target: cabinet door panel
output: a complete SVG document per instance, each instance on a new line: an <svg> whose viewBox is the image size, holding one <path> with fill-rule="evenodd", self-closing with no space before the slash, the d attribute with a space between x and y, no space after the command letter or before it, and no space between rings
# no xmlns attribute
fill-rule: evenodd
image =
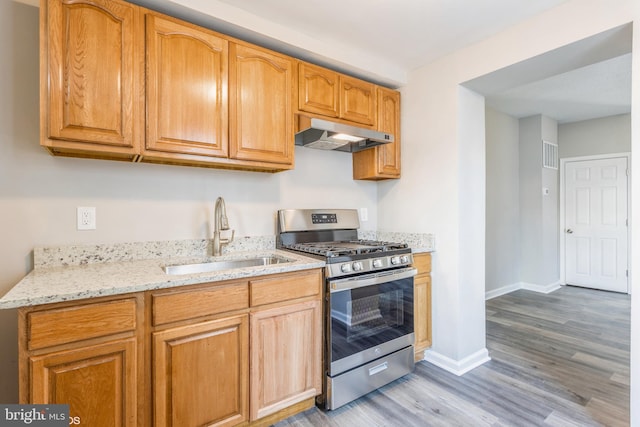
<svg viewBox="0 0 640 427"><path fill-rule="evenodd" d="M235 425L247 419L248 411L247 403L248 395L248 322L247 315L206 322L170 329L153 334L154 390L155 426L166 426L193 427L205 425L222 426Z"/></svg>
<svg viewBox="0 0 640 427"><path fill-rule="evenodd" d="M338 117L339 93L339 75L329 70L303 63L300 63L298 77L298 110L320 114L331 117Z"/></svg>
<svg viewBox="0 0 640 427"><path fill-rule="evenodd" d="M152 150L223 157L227 156L228 113L227 100L228 54L228 42L202 29L201 30L148 14L146 18L147 26L147 105L148 111L147 122L148 130L146 148Z"/></svg>
<svg viewBox="0 0 640 427"><path fill-rule="evenodd" d="M354 179L360 179L375 180L399 178L401 174L400 129L400 93L393 90L377 87L377 94L378 99L377 104L377 130L392 134L394 135L394 142L358 152L353 153L353 173Z"/></svg>
<svg viewBox="0 0 640 427"><path fill-rule="evenodd" d="M341 107L340 117L347 120L368 125L375 125L376 103L376 85L346 76L341 76L341 100L340 109Z"/></svg>
<svg viewBox="0 0 640 427"><path fill-rule="evenodd" d="M251 419L254 420L273 413L293 404L315 396L321 392L321 339L322 335L321 314L321 305L318 300L251 313Z"/></svg>
<svg viewBox="0 0 640 427"><path fill-rule="evenodd" d="M431 284L431 278L428 274L421 276L417 276L414 280L414 309L415 323L414 327L415 331L415 349L416 353L420 353L431 346Z"/></svg>
<svg viewBox="0 0 640 427"><path fill-rule="evenodd" d="M70 404L70 416L79 417L81 424L99 427L135 426L137 405L136 394L137 381L136 374L136 339L133 338L110 343L44 355L30 357L31 393L31 403L42 404Z"/></svg>
<svg viewBox="0 0 640 427"><path fill-rule="evenodd" d="M136 88L135 84L134 53L135 10L133 5L106 0L82 1L71 1L49 0L47 4L48 16L47 20L49 53L46 57L48 64L48 104L49 118L47 138L89 142L120 147L134 147L134 99Z"/></svg>
<svg viewBox="0 0 640 427"><path fill-rule="evenodd" d="M379 151L378 156L378 167L380 174L390 177L400 177L400 114L400 95L397 91L386 90L378 88L378 130L389 133L394 134L394 142L376 147Z"/></svg>
<svg viewBox="0 0 640 427"><path fill-rule="evenodd" d="M261 49L240 45L231 44L230 87L235 89L235 93L230 95L231 115L229 156L234 159L262 161L289 164L293 162L294 141L292 96L293 92L293 63L291 59L275 55Z"/></svg>

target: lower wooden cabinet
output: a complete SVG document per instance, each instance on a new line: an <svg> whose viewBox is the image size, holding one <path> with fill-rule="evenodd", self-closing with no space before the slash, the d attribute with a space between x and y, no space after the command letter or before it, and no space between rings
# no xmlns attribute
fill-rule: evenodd
<svg viewBox="0 0 640 427"><path fill-rule="evenodd" d="M19 310L19 345L20 403L49 404L70 404L70 415L82 425L99 426L135 426L141 424L144 412L140 409L140 397L143 392L142 383L142 330L138 328L137 320L141 317L143 306L142 294L130 294L117 297L101 298L23 308Z"/></svg>
<svg viewBox="0 0 640 427"><path fill-rule="evenodd" d="M415 361L424 359L424 351L429 348L432 344L431 295L431 253L421 253L419 254L414 254L414 267L417 267L418 272L414 280L414 322L415 344Z"/></svg>
<svg viewBox="0 0 640 427"><path fill-rule="evenodd" d="M158 427L165 426L233 426L248 419L248 315L239 316L173 328L153 333L153 380L154 425Z"/></svg>
<svg viewBox="0 0 640 427"><path fill-rule="evenodd" d="M96 427L172 426L179 427L249 425L269 425L314 405L314 397L321 393L322 297L322 272L317 269L168 289L22 308L19 312L20 403L70 404L70 415L77 418L81 425Z"/></svg>
<svg viewBox="0 0 640 427"><path fill-rule="evenodd" d="M28 362L31 375L29 387L30 403L47 404L70 404L70 417L82 425L103 427L137 426L137 399L136 338L130 338L101 344L29 357Z"/></svg>
<svg viewBox="0 0 640 427"><path fill-rule="evenodd" d="M316 300L258 311L251 314L251 419L255 420L274 413L291 405L313 397L321 393L321 376L317 374L321 371L322 337L322 311L320 301Z"/></svg>

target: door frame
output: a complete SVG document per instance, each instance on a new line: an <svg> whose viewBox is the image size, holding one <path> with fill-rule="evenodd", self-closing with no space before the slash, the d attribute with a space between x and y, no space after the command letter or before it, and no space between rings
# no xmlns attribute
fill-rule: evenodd
<svg viewBox="0 0 640 427"><path fill-rule="evenodd" d="M627 164L628 173L627 184L627 216L628 220L627 233L627 268L628 272L627 285L627 293L631 295L632 272L630 260L631 240L631 231L632 223L630 214L631 214L631 152L622 152L620 153L614 153L585 156L569 157L560 159L560 193L560 197L559 240L560 248L559 252L560 258L560 281L561 285L566 285L565 254L566 247L565 244L566 235L565 231L565 167L568 162L595 160L601 160L615 158L627 158Z"/></svg>

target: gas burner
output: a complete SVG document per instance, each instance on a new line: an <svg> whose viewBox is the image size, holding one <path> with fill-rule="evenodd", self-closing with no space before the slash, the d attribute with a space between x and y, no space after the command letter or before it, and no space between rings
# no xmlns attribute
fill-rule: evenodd
<svg viewBox="0 0 640 427"><path fill-rule="evenodd" d="M359 223L357 210L353 209L310 210L279 210L278 215L276 248L290 250L321 259L326 263L325 274L327 278L346 277L399 268L405 268L412 263L411 249L407 244L357 238Z"/></svg>
<svg viewBox="0 0 640 427"><path fill-rule="evenodd" d="M315 242L298 243L286 246L286 248L312 254L324 256L328 258L365 254L371 254L388 252L407 248L407 244L367 240L351 240L347 241Z"/></svg>

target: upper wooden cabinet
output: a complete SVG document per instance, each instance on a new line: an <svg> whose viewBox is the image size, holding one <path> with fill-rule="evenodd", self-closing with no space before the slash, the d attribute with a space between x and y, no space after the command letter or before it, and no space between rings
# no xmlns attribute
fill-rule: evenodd
<svg viewBox="0 0 640 427"><path fill-rule="evenodd" d="M371 83L298 60L120 0L40 0L40 54L41 144L55 155L275 172L294 168L295 114L326 117L342 122L395 133L396 143L354 156L354 179L387 179L400 177L399 94Z"/></svg>
<svg viewBox="0 0 640 427"><path fill-rule="evenodd" d="M146 79L147 123L146 149L170 153L194 154L203 156L228 157L228 102L227 91L228 69L228 41L209 31L150 14L146 14L146 25L147 72Z"/></svg>
<svg viewBox="0 0 640 427"><path fill-rule="evenodd" d="M139 37L141 26L138 7L127 3L109 0L41 0L41 144L54 154L74 154L100 158L134 159L139 151L139 143L143 130L139 95L142 82L143 71L140 67L141 43Z"/></svg>
<svg viewBox="0 0 640 427"><path fill-rule="evenodd" d="M256 47L232 43L230 47L230 87L232 92L230 102L230 143L229 154L231 158L241 160L251 160L292 165L294 149L293 108L293 59Z"/></svg>
<svg viewBox="0 0 640 427"><path fill-rule="evenodd" d="M57 155L266 171L273 172L293 168L294 143L293 122L294 59L290 58L120 0L42 0L41 15L41 144Z"/></svg>
<svg viewBox="0 0 640 427"><path fill-rule="evenodd" d="M340 88L339 75L331 70L301 62L298 65L298 110L319 114L330 117L339 117Z"/></svg>
<svg viewBox="0 0 640 427"><path fill-rule="evenodd" d="M400 178L401 173L400 130L400 93L394 90L378 87L377 90L378 104L377 119L377 130L393 134L394 136L394 142L358 152L353 154L353 173L354 179L373 180Z"/></svg>
<svg viewBox="0 0 640 427"><path fill-rule="evenodd" d="M376 85L320 67L306 63L300 62L298 66L298 110L310 113L339 118L348 121L370 126L375 124L376 118Z"/></svg>
<svg viewBox="0 0 640 427"><path fill-rule="evenodd" d="M376 85L348 76L340 76L340 94L341 98L340 109L340 117L346 120L367 125L375 125L376 119Z"/></svg>

